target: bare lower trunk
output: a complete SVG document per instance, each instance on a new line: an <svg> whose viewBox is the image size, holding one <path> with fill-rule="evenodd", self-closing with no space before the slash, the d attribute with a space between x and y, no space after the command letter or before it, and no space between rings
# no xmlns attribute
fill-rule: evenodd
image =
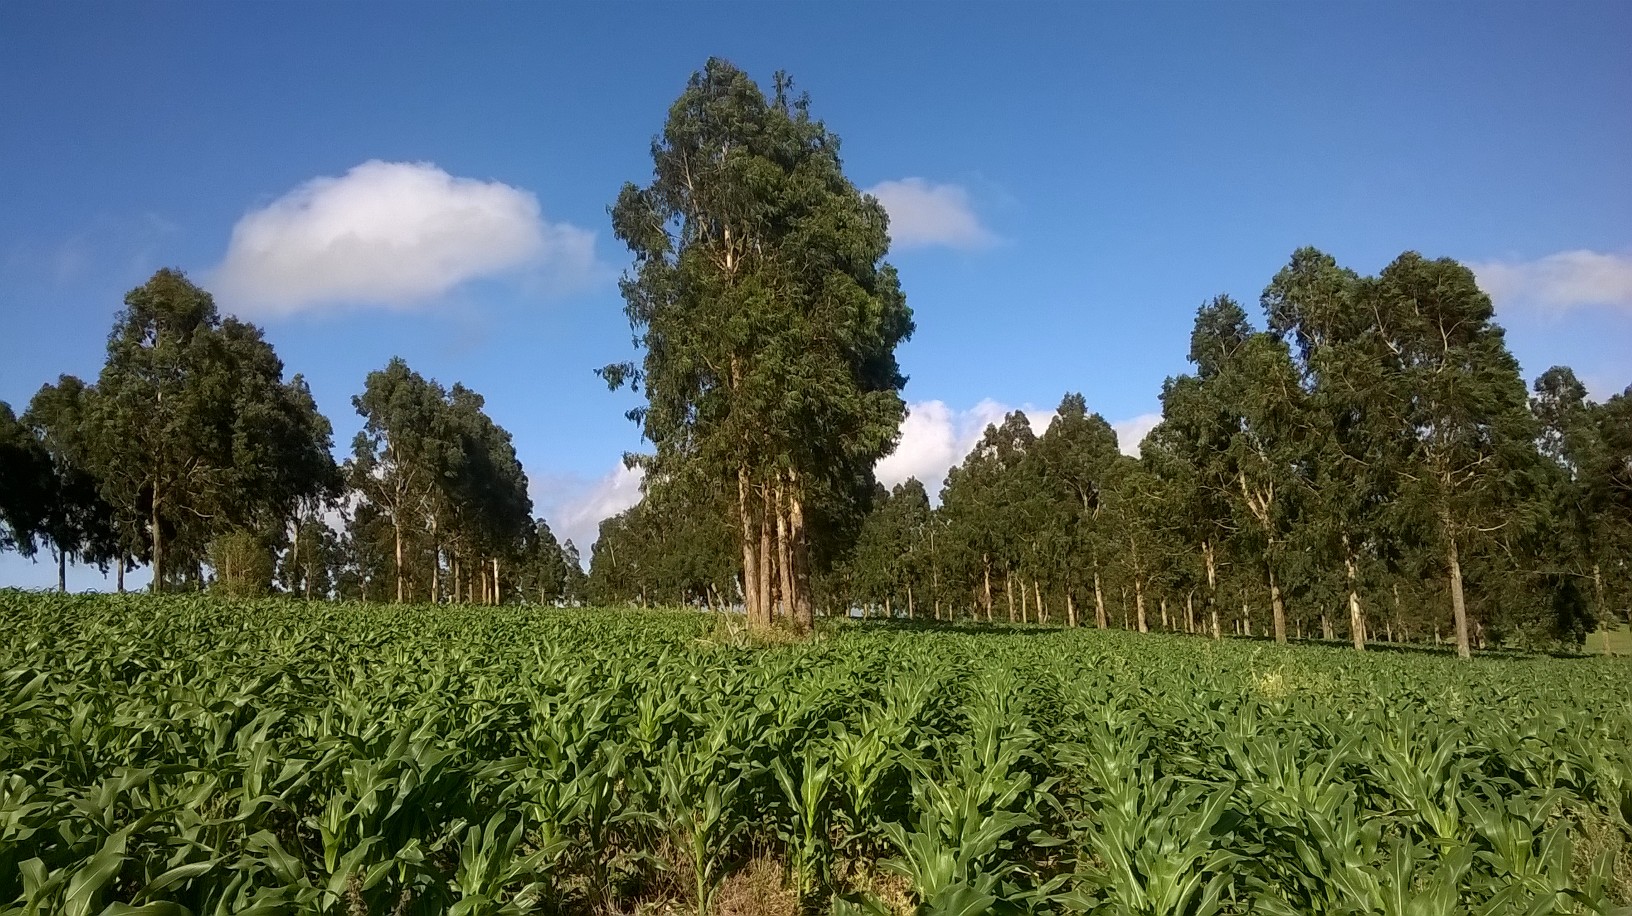
<svg viewBox="0 0 1632 916"><path fill-rule="evenodd" d="M1108 616L1103 593L1101 577L1096 565L1093 578L1097 628L1102 630L1107 629L1109 625Z"/></svg>
<svg viewBox="0 0 1632 916"><path fill-rule="evenodd" d="M436 540L436 528L433 523L432 530L432 545L431 558L432 562L430 596L430 602L434 604L439 603L441 598L441 577L440 573L441 567L442 549Z"/></svg>
<svg viewBox="0 0 1632 916"><path fill-rule="evenodd" d="M1455 537L1451 536L1447 538L1447 554L1448 574L1456 632L1457 647L1458 655L1463 658L1471 658L1471 650L1468 623L1458 549Z"/></svg>
<svg viewBox="0 0 1632 916"><path fill-rule="evenodd" d="M776 490L775 504L777 552L780 567L781 613L791 618L794 614L793 599L795 594L794 573L790 537L790 527L786 513L783 487L779 484Z"/></svg>
<svg viewBox="0 0 1632 916"><path fill-rule="evenodd" d="M1029 622L1028 613L1028 588L1022 579L1020 586L1020 621L1023 623Z"/></svg>
<svg viewBox="0 0 1632 916"><path fill-rule="evenodd" d="M1249 610L1249 606L1244 602L1242 606L1242 615L1243 635L1250 638L1252 635L1250 615Z"/></svg>
<svg viewBox="0 0 1632 916"><path fill-rule="evenodd" d="M1067 626L1074 629L1078 626L1076 611L1072 589L1068 586L1065 592L1066 609L1067 619Z"/></svg>
<svg viewBox="0 0 1632 916"><path fill-rule="evenodd" d="M406 589L403 565L403 548L401 526L394 521L393 525L394 533L396 596L396 603L404 603Z"/></svg>
<svg viewBox="0 0 1632 916"><path fill-rule="evenodd" d="M1268 578L1271 602L1272 620L1275 641L1280 644L1287 644L1286 619L1281 593L1273 566L1269 566L1268 571Z"/></svg>
<svg viewBox="0 0 1632 916"><path fill-rule="evenodd" d="M1348 604L1350 615L1350 626L1353 645L1356 651L1366 651L1366 623L1358 592L1358 574L1356 558L1351 551L1347 549L1348 539L1345 534L1346 572L1348 587Z"/></svg>
<svg viewBox="0 0 1632 916"><path fill-rule="evenodd" d="M1195 634L1196 626L1194 612L1194 589L1186 593L1186 632L1191 635Z"/></svg>
<svg viewBox="0 0 1632 916"><path fill-rule="evenodd" d="M116 589L119 594L124 594L126 590L125 585L126 560L124 556L120 556L117 567L116 578Z"/></svg>
<svg viewBox="0 0 1632 916"><path fill-rule="evenodd" d="M1014 603L1012 572L1008 567L1005 567L1004 578L1008 618L1011 624L1016 622L1016 611Z"/></svg>
<svg viewBox="0 0 1632 916"><path fill-rule="evenodd" d="M58 592L66 594L66 570L67 554L65 550L58 549L57 556Z"/></svg>
<svg viewBox="0 0 1632 916"><path fill-rule="evenodd" d="M1136 576L1134 581L1136 610L1137 630L1142 633L1148 632L1143 585L1143 580Z"/></svg>
<svg viewBox="0 0 1632 916"><path fill-rule="evenodd" d="M1610 635L1613 631L1611 624L1612 620L1605 607L1603 582L1600 564L1594 563L1592 571L1593 575L1595 598L1595 612L1605 633L1605 638L1603 644L1603 654L1607 656L1612 654L1610 646Z"/></svg>
<svg viewBox="0 0 1632 916"><path fill-rule="evenodd" d="M1333 639L1333 629L1328 613L1323 610L1320 615L1321 636L1322 640L1328 642Z"/></svg>
<svg viewBox="0 0 1632 916"><path fill-rule="evenodd" d="M993 598L991 584L991 567L989 555L983 554L983 566L984 600L987 622L991 623L993 619Z"/></svg>
<svg viewBox="0 0 1632 916"><path fill-rule="evenodd" d="M493 585L493 603L495 606L502 603L502 586L500 574L500 561L496 556L492 561Z"/></svg>
<svg viewBox="0 0 1632 916"><path fill-rule="evenodd" d="M914 600L914 596L912 586L910 580L906 585L907 611L907 617L909 620L914 619L915 615Z"/></svg>
<svg viewBox="0 0 1632 916"><path fill-rule="evenodd" d="M756 547L757 537L746 469L738 468L738 509L741 531L741 545L743 561L742 590L746 616L750 626L757 626L760 622L758 557Z"/></svg>
<svg viewBox="0 0 1632 916"><path fill-rule="evenodd" d="M164 547L160 517L160 501L157 493L155 493L151 510L150 517L152 548L152 582L150 588L152 592L157 593L163 591L163 579L165 571L164 556Z"/></svg>
<svg viewBox="0 0 1632 916"><path fill-rule="evenodd" d="M1039 624L1046 625L1048 622L1047 615L1039 582L1034 578L1033 585L1036 612Z"/></svg>
<svg viewBox="0 0 1632 916"><path fill-rule="evenodd" d="M1213 639L1217 640L1222 638L1221 624L1217 596L1216 568L1214 551L1210 541L1204 541L1202 545L1208 588L1206 604L1210 613Z"/></svg>
<svg viewBox="0 0 1632 916"><path fill-rule="evenodd" d="M801 493L798 488L798 481L795 475L791 481L789 497L789 525L792 542L791 557L793 568L793 615L797 626L804 632L810 632L814 626L814 608L810 592L810 568Z"/></svg>
<svg viewBox="0 0 1632 916"><path fill-rule="evenodd" d="M1161 625L1163 630L1168 630L1172 629L1169 622L1168 605L1168 598L1164 595L1160 600L1160 611Z"/></svg>
<svg viewBox="0 0 1632 916"><path fill-rule="evenodd" d="M762 627L768 627L772 625L774 615L773 594L773 585L775 573L775 564L773 538L772 507L769 489L762 495L760 522L759 561L758 602L760 610L758 625Z"/></svg>

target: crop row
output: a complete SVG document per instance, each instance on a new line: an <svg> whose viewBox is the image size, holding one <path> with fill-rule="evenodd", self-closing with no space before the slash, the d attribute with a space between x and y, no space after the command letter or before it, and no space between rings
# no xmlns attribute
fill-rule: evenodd
<svg viewBox="0 0 1632 916"><path fill-rule="evenodd" d="M805 644L736 646L706 614L225 603L198 598L67 598L0 594L0 782L0 914L457 913L629 912L679 903L698 914L721 911L720 889L753 860L774 860L800 907L846 913L1403 914L1612 912L1632 891L1632 694L1625 666L1609 659L1486 659L1460 665L1434 655L1345 652L1080 631L964 631L837 625Z"/></svg>

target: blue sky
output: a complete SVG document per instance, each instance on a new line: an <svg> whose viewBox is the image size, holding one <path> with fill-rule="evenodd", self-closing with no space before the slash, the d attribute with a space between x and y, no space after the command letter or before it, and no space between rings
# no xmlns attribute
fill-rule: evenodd
<svg viewBox="0 0 1632 916"><path fill-rule="evenodd" d="M1632 381L1632 4L1045 3L467 4L11 4L0 6L0 392L19 412L39 385L67 372L94 379L121 296L161 266L178 266L215 293L221 310L261 323L290 371L306 375L343 451L360 424L349 403L367 373L399 354L421 373L482 391L494 418L513 433L541 512L584 547L597 517L630 501L637 482L618 470L621 453L641 447L624 394L609 394L591 370L632 353L614 281L629 259L610 234L606 209L622 183L650 176L649 143L688 76L712 54L729 58L765 84L786 68L843 141L846 172L892 211L897 264L919 328L900 353L914 414L881 477L938 476L1005 407L1036 406L1040 422L1065 390L1078 390L1133 440L1149 421L1163 377L1183 371L1189 324L1203 299L1227 291L1249 306L1296 246L1313 243L1368 274L1407 248L1475 263L1527 375L1568 362L1602 398ZM47 585L51 569L0 557L0 584Z"/></svg>

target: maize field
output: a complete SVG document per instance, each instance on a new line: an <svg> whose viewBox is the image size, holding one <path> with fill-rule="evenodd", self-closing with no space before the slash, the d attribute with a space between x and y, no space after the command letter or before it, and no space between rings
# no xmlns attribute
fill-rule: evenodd
<svg viewBox="0 0 1632 916"><path fill-rule="evenodd" d="M718 617L688 612L341 605L183 597L0 595L0 914L267 914L778 913L1384 914L1388 915L1615 913L1632 900L1632 667L1611 658L1479 658L1470 663L1425 652L1374 652L1097 631L931 629L831 621L811 641L752 644ZM742 875L769 862L775 890L743 898Z"/></svg>

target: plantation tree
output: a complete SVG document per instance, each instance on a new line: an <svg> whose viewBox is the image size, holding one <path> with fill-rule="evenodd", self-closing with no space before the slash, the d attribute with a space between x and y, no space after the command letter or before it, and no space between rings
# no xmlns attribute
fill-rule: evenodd
<svg viewBox="0 0 1632 916"><path fill-rule="evenodd" d="M353 398L353 405L366 422L353 441L353 456L347 463L348 484L366 499L390 525L396 602L406 602L408 594L407 540L414 534L433 527L432 511L437 494L435 488L449 470L458 446L450 441L442 421L445 395L440 386L411 370L401 358L393 358L385 368L368 374L363 393Z"/></svg>
<svg viewBox="0 0 1632 916"><path fill-rule="evenodd" d="M566 560L560 544L544 518L536 518L525 538L522 551L524 559L518 572L518 587L527 598L542 604L553 604L563 600L567 582Z"/></svg>
<svg viewBox="0 0 1632 916"><path fill-rule="evenodd" d="M310 601L328 599L337 587L340 569L343 565L344 548L341 535L320 517L305 516L297 521L290 536L288 548L278 560L276 580L284 593Z"/></svg>
<svg viewBox="0 0 1632 916"><path fill-rule="evenodd" d="M1616 407L1625 413L1625 394L1602 406L1589 401L1585 387L1568 367L1552 367L1534 382L1531 407L1540 431L1538 443L1541 452L1550 462L1551 501L1545 519L1564 543L1555 560L1571 574L1590 580L1594 617L1609 627L1614 616L1609 597L1625 584L1624 562L1632 539L1628 537L1632 490L1626 489L1626 470L1632 468L1627 447L1632 441L1626 417L1614 417ZM1617 470L1623 475L1617 494Z"/></svg>
<svg viewBox="0 0 1632 916"><path fill-rule="evenodd" d="M80 379L64 374L55 385L44 385L35 395L21 423L38 442L47 475L34 534L49 545L57 563L58 591L66 591L66 566L71 561L92 561L105 569L107 563L120 558L112 509L100 495L97 479L89 471L91 445L86 436L89 391Z"/></svg>
<svg viewBox="0 0 1632 916"><path fill-rule="evenodd" d="M1332 257L1311 247L1298 249L1265 290L1261 300L1271 332L1294 343L1309 398L1303 426L1306 448L1311 458L1305 484L1303 540L1316 564L1342 567L1352 645L1363 652L1366 642L1366 620L1361 595L1364 569L1376 562L1391 492L1392 476L1401 456L1401 447L1381 402L1386 391L1384 373L1391 360L1362 309L1360 278L1352 271L1339 267Z"/></svg>
<svg viewBox="0 0 1632 916"><path fill-rule="evenodd" d="M1067 606L1067 622L1074 627L1077 621L1075 594L1078 574L1086 574L1092 586L1096 625L1103 630L1109 624L1104 598L1103 572L1107 556L1112 552L1115 538L1105 515L1105 502L1111 476L1121 459L1115 431L1098 413L1088 414L1085 399L1079 392L1064 395L1052 423L1037 442L1036 451L1040 464L1043 485L1052 509L1047 524L1053 541L1060 546L1055 554Z"/></svg>
<svg viewBox="0 0 1632 916"><path fill-rule="evenodd" d="M1157 510L1158 540L1191 545L1199 554L1205 583L1205 615L1216 639L1222 635L1220 582L1225 544L1239 532L1231 507L1241 484L1229 461L1229 451L1240 421L1225 397L1223 375L1230 361L1245 347L1254 334L1242 309L1226 296L1219 296L1199 308L1191 337L1189 357L1197 373L1166 379L1161 395L1162 419L1141 444L1142 462L1155 479L1150 491L1152 507Z"/></svg>
<svg viewBox="0 0 1632 916"><path fill-rule="evenodd" d="M1369 332L1385 345L1391 358L1378 401L1403 442L1411 443L1402 463L1400 499L1439 554L1452 607L1458 654L1468 658L1471 646L1462 562L1465 555L1503 526L1513 499L1514 476L1534 458L1535 432L1518 366L1506 346L1504 332L1493 320L1493 307L1468 268L1450 259L1429 260L1409 251L1390 264L1363 292L1363 307L1375 323Z"/></svg>
<svg viewBox="0 0 1632 916"><path fill-rule="evenodd" d="M1161 547L1157 519L1161 502L1160 480L1136 459L1122 455L1107 479L1106 509L1118 548L1114 556L1121 578L1132 590L1134 614L1132 624L1140 633L1150 629L1147 602L1153 579L1161 573Z"/></svg>
<svg viewBox="0 0 1632 916"><path fill-rule="evenodd" d="M155 591L183 577L191 566L194 581L211 539L237 529L263 535L271 527L280 530L297 502L323 490L328 429L300 382L283 383L282 365L258 328L233 318L221 319L210 296L175 269L163 269L128 295L108 341L108 357L85 411L88 465L119 520L125 550L134 551L133 534L145 532Z"/></svg>
<svg viewBox="0 0 1632 916"><path fill-rule="evenodd" d="M647 406L633 412L655 449L646 466L654 479L691 473L710 476L732 492L749 618L758 627L772 622L772 581L781 581L797 623L808 628L814 613L809 591L814 513L850 513L870 487L873 464L893 447L904 411L895 347L912 332L912 321L893 268L881 261L888 247L886 214L878 201L859 192L843 175L836 136L811 116L807 97L792 95L790 79L779 73L770 99L740 69L712 58L671 107L662 134L653 141L653 179L647 187L625 184L612 211L613 232L634 252L635 264L622 283L625 310L644 359L601 370L609 385L643 385Z"/></svg>
<svg viewBox="0 0 1632 916"><path fill-rule="evenodd" d="M1024 487L1022 466L1037 440L1024 413L1016 410L1007 415L1001 425L991 424L961 464L951 469L941 495L942 511L946 517L948 538L961 560L959 567L965 584L972 585L988 621L994 618L993 572L1003 574L1011 619L1015 618L1012 587L1013 559L1024 533L1023 505L1017 501Z"/></svg>
<svg viewBox="0 0 1632 916"><path fill-rule="evenodd" d="M1232 430L1224 458L1236 483L1230 498L1240 520L1236 528L1247 540L1240 547L1259 557L1269 592L1274 637L1278 643L1287 643L1287 623L1280 573L1286 543L1292 532L1295 499L1308 468L1305 394L1285 343L1267 334L1253 334L1230 355L1217 381L1223 403L1230 405Z"/></svg>
<svg viewBox="0 0 1632 916"><path fill-rule="evenodd" d="M49 458L26 426L19 422L8 403L0 401L0 549L32 549L33 538L50 498L49 490L53 482L48 464Z"/></svg>

